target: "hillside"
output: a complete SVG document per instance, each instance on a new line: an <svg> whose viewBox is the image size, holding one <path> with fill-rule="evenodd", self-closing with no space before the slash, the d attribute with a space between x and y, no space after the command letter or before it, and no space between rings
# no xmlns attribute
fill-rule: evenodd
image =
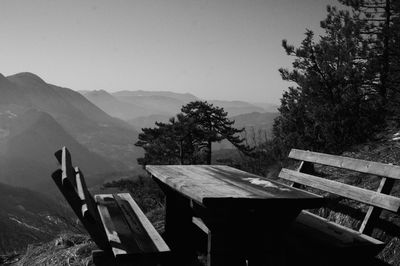
<svg viewBox="0 0 400 266"><path fill-rule="evenodd" d="M92 243L87 238L68 235L64 235L51 242L39 246L31 247L26 254L19 258L21 265L30 265L30 263L37 261L57 261L53 254L57 254L66 259L78 259L84 262L90 261L90 257L89 252L83 252L83 250L93 249ZM376 140L353 147L343 154L345 156L400 165L400 143L396 137L400 134L394 135L397 131L389 131L377 136ZM398 255L400 251L400 240L398 234L398 226L400 226L400 218L396 215L389 215L385 213L383 218L396 226L384 233L378 230L374 235L388 243L384 249L378 256L378 260L387 263L383 265L400 265L400 258ZM318 167L317 171L338 180L342 182L353 183L358 182L357 186L364 187L377 187L376 178L371 178L361 179L344 171L328 167ZM346 216L333 213L325 212L325 216L329 216L330 219L350 227L356 227L359 223ZM119 188L127 188L126 184L131 182L129 181L110 182L109 186ZM81 239L75 242L71 241L74 244L66 245L56 245L60 239L77 239ZM155 217L148 213L156 225L162 224L162 215ZM400 184L396 184L395 189L391 195L400 196ZM153 204L152 200L147 202ZM142 199L142 203L147 201ZM53 264L57 266L62 264ZM147 195L146 193L141 195Z"/></svg>
<svg viewBox="0 0 400 266"><path fill-rule="evenodd" d="M253 146L261 143L272 136L272 129L274 120L278 115L279 113L268 113L251 112L253 113L248 113L230 117L231 120L235 121L234 127L239 129L243 128L246 130L241 134L244 139L245 138L248 145ZM222 141L223 142L213 144L213 149L214 151L234 149L235 147L226 140ZM223 151L224 154L227 151Z"/></svg>
<svg viewBox="0 0 400 266"><path fill-rule="evenodd" d="M188 93L176 93L168 91L145 91L141 90L133 91L121 91L110 93L102 90L96 91L80 91L81 94L98 107L110 115L129 122L138 128L143 125L140 121L150 121L154 120L154 115L173 116L177 114L182 106L192 101L205 100ZM207 101L225 109L230 117L242 114L256 112L277 112L277 106L273 104L265 103L250 103L242 101L207 100Z"/></svg>
<svg viewBox="0 0 400 266"><path fill-rule="evenodd" d="M48 84L39 77L31 73L21 73L7 77L7 79L16 85L20 94L24 98L29 99L29 106L20 105L27 108L30 107L49 114L70 134L80 143L90 150L108 158L113 165L119 168L123 167L127 169L135 167L137 163L131 158L136 158L141 154L141 150L133 145L138 133L128 124L110 116L86 99L80 94L69 89Z"/></svg>
<svg viewBox="0 0 400 266"><path fill-rule="evenodd" d="M83 230L77 227L74 220L70 209L39 193L30 190L14 187L0 183L0 254L4 254L23 251L28 244L49 241L54 238L54 236L63 231L73 231L77 232Z"/></svg>
<svg viewBox="0 0 400 266"><path fill-rule="evenodd" d="M249 103L242 101L232 101L212 100L207 101L217 106L224 108L225 111L228 112L228 116L231 117L243 114L255 112L265 112L264 108L259 107Z"/></svg>
<svg viewBox="0 0 400 266"><path fill-rule="evenodd" d="M136 158L141 156L142 150L134 146L138 133L131 125L107 114L78 93L72 90L47 83L37 76L31 73L21 73L6 77L0 74L0 182L23 186L44 191L48 188L48 178L55 165L52 155L56 150L65 145L70 147L78 163L84 170L89 179L92 175L105 174L110 172L131 170L137 167Z"/></svg>
<svg viewBox="0 0 400 266"><path fill-rule="evenodd" d="M166 123L173 115L153 114L154 115L144 116L143 116L128 120L127 122L133 126L134 126L137 131L141 131L142 128L150 128L155 127L155 123L157 122L161 122Z"/></svg>
<svg viewBox="0 0 400 266"><path fill-rule="evenodd" d="M4 182L8 184L25 187L45 192L53 191L55 187L50 177L51 172L56 168L56 162L53 155L55 151L63 145L67 146L74 155L74 163L83 167L90 178L91 175L113 171L113 168L106 159L95 153L91 152L85 147L79 143L58 124L49 114L32 109L17 114L10 111L0 112L0 119L1 129L3 133L0 137L0 182Z"/></svg>
<svg viewBox="0 0 400 266"><path fill-rule="evenodd" d="M118 99L109 93L103 90L99 90L97 91L91 91L81 92L83 96L102 110L111 116L125 120L133 119L139 116L145 116L151 114L152 112L151 110L139 105L139 106L122 101Z"/></svg>

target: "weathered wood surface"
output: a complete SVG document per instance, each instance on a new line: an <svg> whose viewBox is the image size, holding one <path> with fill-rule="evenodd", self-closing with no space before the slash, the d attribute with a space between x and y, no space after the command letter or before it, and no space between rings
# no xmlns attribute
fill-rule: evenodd
<svg viewBox="0 0 400 266"><path fill-rule="evenodd" d="M95 199L106 234L112 248L112 252L117 260L123 260L132 259L140 257L154 255L170 251L166 244L128 193L120 193L118 194L103 194L95 195Z"/></svg>
<svg viewBox="0 0 400 266"><path fill-rule="evenodd" d="M323 203L323 198L317 195L288 186L275 181L242 171L228 166L210 165L147 165L146 170L156 179L201 205L208 206L224 206L228 205L237 206L268 206L280 204L280 207L290 206L293 208L311 208L320 207Z"/></svg>
<svg viewBox="0 0 400 266"><path fill-rule="evenodd" d="M83 176L78 169L75 170L72 166L71 156L68 150L64 147L55 153L55 156L60 165L60 169L57 170L52 174L52 178L63 195L96 244L101 248L105 250L109 248L106 236L100 222L100 218L94 210L94 202L92 198L84 195L90 194L87 190L86 185L83 179ZM79 182L77 185L77 179Z"/></svg>
<svg viewBox="0 0 400 266"><path fill-rule="evenodd" d="M73 169L70 152L64 147L55 153L55 155L61 167L51 175L53 179L64 196L95 242L104 252L100 252L101 256L95 256L98 265L131 265L132 261L137 265L158 265L160 261L164 261L167 255L170 251L167 245L132 198L129 193L109 194L96 195L96 202L88 190L86 184L82 171L77 167Z"/></svg>
<svg viewBox="0 0 400 266"><path fill-rule="evenodd" d="M357 171L363 173L376 175L383 176L395 179L400 179L400 166L381 163L357 159L346 157L314 152L294 149L292 149L288 157L294 159L335 167L350 170Z"/></svg>
<svg viewBox="0 0 400 266"><path fill-rule="evenodd" d="M374 206L369 206L369 208L359 229L359 232L362 233L366 234L371 235L375 227L374 225L379 218L380 215L383 209L377 208ZM394 185L394 179L384 178L382 178L379 186L377 190L377 193L390 194L391 191Z"/></svg>
<svg viewBox="0 0 400 266"><path fill-rule="evenodd" d="M385 209L394 212L398 212L400 207L400 198L361 188L338 182L310 175L287 169L282 169L278 177L288 180L325 191L348 198L364 203Z"/></svg>
<svg viewBox="0 0 400 266"><path fill-rule="evenodd" d="M361 233L341 225L337 224L319 216L306 211L302 211L296 219L295 226L303 226L309 228L309 232L314 232L309 236L319 238L322 242L343 247L357 245L366 245L375 244L380 245L384 244L383 242ZM321 233L317 233L318 230Z"/></svg>

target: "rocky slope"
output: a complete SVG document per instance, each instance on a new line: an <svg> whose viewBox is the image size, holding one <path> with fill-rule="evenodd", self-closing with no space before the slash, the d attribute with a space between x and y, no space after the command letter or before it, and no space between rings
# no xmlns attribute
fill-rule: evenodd
<svg viewBox="0 0 400 266"><path fill-rule="evenodd" d="M55 201L54 199L37 192L21 188L14 187L0 183L0 254L6 254L23 251L28 244L52 240L56 235L63 231L83 231L81 227L77 226L76 221L70 210L67 206L63 205L63 201Z"/></svg>

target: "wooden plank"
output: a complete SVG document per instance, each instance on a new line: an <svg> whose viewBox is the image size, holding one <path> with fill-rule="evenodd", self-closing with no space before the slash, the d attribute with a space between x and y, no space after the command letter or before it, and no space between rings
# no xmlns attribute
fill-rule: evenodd
<svg viewBox="0 0 400 266"><path fill-rule="evenodd" d="M83 216L81 206L82 206L82 202L80 198L76 192L74 187L69 183L69 180L65 180L63 184L62 179L62 171L63 170L59 169L52 174L52 178L63 195L69 204L92 238L99 247L104 250L108 250L109 246L105 233L102 228L101 224L96 223L93 219L89 219Z"/></svg>
<svg viewBox="0 0 400 266"><path fill-rule="evenodd" d="M117 201L112 194L101 194L95 196L95 198L102 222L113 251L114 255L118 260L137 259L144 256L152 256L159 253L154 243L133 212L128 202L120 198ZM126 216L129 211L128 217Z"/></svg>
<svg viewBox="0 0 400 266"><path fill-rule="evenodd" d="M266 203L266 199L272 200L287 199L308 199L310 203L320 201L320 197L304 191L298 190L271 180L263 179L262 177L248 173L226 166L183 165L165 165L161 166L147 165L146 170L156 179L163 183L199 204L205 204L206 200L210 204L215 200L219 202L239 201L244 204L254 202L253 200L259 200L259 203Z"/></svg>
<svg viewBox="0 0 400 266"><path fill-rule="evenodd" d="M81 200L82 199L82 195L86 205L87 211L86 212L83 205L81 210L85 212L84 213L85 217L90 215L90 219L93 219L96 223L101 224L101 220L95 203L93 198L88 189L86 184L83 172L77 167L75 167L76 179L76 184L77 192L82 194L80 196Z"/></svg>
<svg viewBox="0 0 400 266"><path fill-rule="evenodd" d="M167 245L160 235L145 215L140 208L133 199L129 193L119 193L115 195L114 196L118 203L118 198L125 201L129 204L132 211L133 211L143 227L144 228L159 252L166 252L170 251L169 247ZM131 214L126 212L124 216L129 217L130 222L133 219ZM121 203L120 206L124 206Z"/></svg>
<svg viewBox="0 0 400 266"><path fill-rule="evenodd" d="M367 204L382 208L394 212L398 212L400 207L400 198L375 192L365 189L334 181L317 177L310 175L287 169L282 169L278 177L288 180L335 194L361 202Z"/></svg>
<svg viewBox="0 0 400 266"><path fill-rule="evenodd" d="M400 166L369 161L357 159L341 156L331 155L322 153L300 150L296 149L292 149L288 157L294 159L306 161L320 164L330 166L356 171L363 173L376 175L383 176L395 179L400 179Z"/></svg>
<svg viewBox="0 0 400 266"><path fill-rule="evenodd" d="M73 166L72 167L72 162L71 155L67 148L64 146L62 149L62 159L61 164L62 174L62 182L64 183L67 178L71 184L76 188L75 172Z"/></svg>
<svg viewBox="0 0 400 266"><path fill-rule="evenodd" d="M314 214L307 211L302 211L299 215L294 223L295 227L299 225L309 228L310 237L320 238L320 241L329 243L334 245L338 245L344 247L348 246L365 245L383 245L384 242L363 234L359 232L333 222Z"/></svg>
<svg viewBox="0 0 400 266"><path fill-rule="evenodd" d="M79 170L76 166L76 175L77 193L82 202L81 213L82 211L82 217L83 215L84 217L88 210L88 206L85 200L85 195L81 179L81 175Z"/></svg>
<svg viewBox="0 0 400 266"><path fill-rule="evenodd" d="M378 220L380 215L382 211L382 209L374 207L375 206L369 206L369 208L359 229L359 232L364 234L371 235L374 228L373 224ZM394 185L394 179L382 178L379 186L377 190L377 193L390 194L391 191Z"/></svg>
<svg viewBox="0 0 400 266"><path fill-rule="evenodd" d="M196 217L193 217L192 221L193 223L194 224L205 233L208 234L210 233L210 230L209 229L200 218Z"/></svg>
<svg viewBox="0 0 400 266"><path fill-rule="evenodd" d="M112 218L108 209L107 200L115 201L111 194L102 194L100 195L95 195L95 201L97 202L97 206L103 226L108 240L111 245L111 249L114 256L115 257L128 254L128 252L125 247L124 247Z"/></svg>

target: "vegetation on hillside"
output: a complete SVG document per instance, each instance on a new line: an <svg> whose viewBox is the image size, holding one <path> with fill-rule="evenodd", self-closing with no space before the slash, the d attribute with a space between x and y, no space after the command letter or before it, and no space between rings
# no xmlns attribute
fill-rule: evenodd
<svg viewBox="0 0 400 266"><path fill-rule="evenodd" d="M362 142L388 124L400 125L399 114L400 51L399 47L400 43L400 1L388 0L339 0L352 10L340 10L335 7L328 6L326 19L321 22L321 27L324 31L323 35L316 39L312 31L307 30L305 38L298 49L288 44L286 40L283 41L283 46L287 54L295 57L292 69L280 69L282 79L296 83L283 94L280 109L280 115L275 121L274 127L275 145L279 147L283 158L290 148L300 148L337 153L341 152L351 145Z"/></svg>

